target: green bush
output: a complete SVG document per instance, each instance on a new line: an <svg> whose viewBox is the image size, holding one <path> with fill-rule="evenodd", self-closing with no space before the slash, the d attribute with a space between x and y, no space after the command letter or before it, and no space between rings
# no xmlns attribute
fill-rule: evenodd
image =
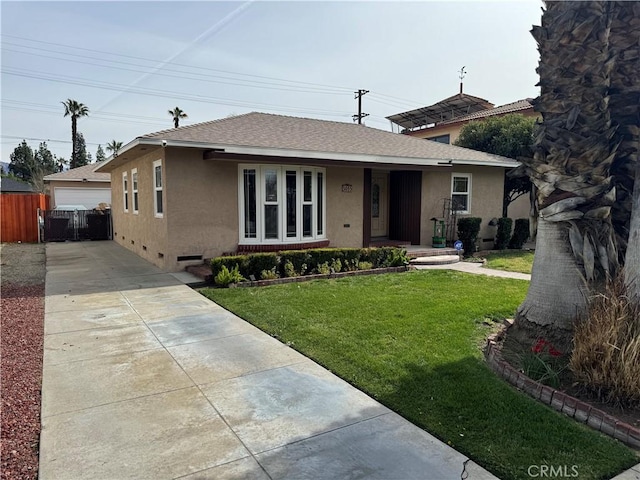
<svg viewBox="0 0 640 480"><path fill-rule="evenodd" d="M361 261L360 263L359 261L358 268L360 270L368 270L373 268L373 264L371 262Z"/></svg>
<svg viewBox="0 0 640 480"><path fill-rule="evenodd" d="M495 244L495 248L499 250L507 249L511 235L512 226L513 222L511 218L504 217L499 219L498 219L496 240Z"/></svg>
<svg viewBox="0 0 640 480"><path fill-rule="evenodd" d="M327 264L328 269L334 260L342 258L342 249L334 248L319 248L317 249L313 249L307 250L308 256L307 264L309 271L313 272L314 271L319 272L324 264Z"/></svg>
<svg viewBox="0 0 640 480"><path fill-rule="evenodd" d="M276 267L273 268L269 270L262 270L259 278L262 280L270 280L274 279L279 278L277 273L276 271Z"/></svg>
<svg viewBox="0 0 640 480"><path fill-rule="evenodd" d="M274 253L257 253L255 254L247 255L246 266L243 271L241 267L241 273L248 278L252 275L257 279L262 278L262 271L269 271L273 270L275 272L279 263L278 256Z"/></svg>
<svg viewBox="0 0 640 480"><path fill-rule="evenodd" d="M343 256L341 260L342 266L342 271L350 271L357 270L359 261L361 254L362 249L358 248L344 248L342 250Z"/></svg>
<svg viewBox="0 0 640 480"><path fill-rule="evenodd" d="M509 244L509 249L522 249L522 247L529 237L529 219L523 218L519 219L516 219L515 224L514 231Z"/></svg>
<svg viewBox="0 0 640 480"><path fill-rule="evenodd" d="M237 264L230 271L225 264L214 278L215 284L222 287L227 287L231 284L240 282L244 280L244 277L239 273L239 269Z"/></svg>
<svg viewBox="0 0 640 480"><path fill-rule="evenodd" d="M246 255L238 255L234 256L230 256L218 257L211 260L210 263L212 274L214 278L220 273L223 267L226 267L228 271L232 270L237 266L241 274L246 274L246 267L248 256Z"/></svg>
<svg viewBox="0 0 640 480"><path fill-rule="evenodd" d="M325 275L330 273L330 268L328 264L328 262L324 262L316 267L315 269L315 273L319 274L323 274Z"/></svg>
<svg viewBox="0 0 640 480"><path fill-rule="evenodd" d="M284 276L298 276L307 274L308 267L311 262L309 251L305 250L290 250L288 251L283 251L279 252L281 273ZM288 262L292 264L293 274L286 274L290 272L285 272L285 264Z"/></svg>
<svg viewBox="0 0 640 480"><path fill-rule="evenodd" d="M482 219L478 217L464 217L458 219L457 225L458 229L458 238L462 241L464 250L465 256L471 256L475 251L475 247L479 232Z"/></svg>

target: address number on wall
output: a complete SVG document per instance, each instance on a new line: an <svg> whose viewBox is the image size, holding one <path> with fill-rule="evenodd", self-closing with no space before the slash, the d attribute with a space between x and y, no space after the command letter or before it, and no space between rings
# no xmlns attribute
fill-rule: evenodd
<svg viewBox="0 0 640 480"><path fill-rule="evenodd" d="M345 193L351 193L353 190L353 185L351 184L342 184L342 192Z"/></svg>

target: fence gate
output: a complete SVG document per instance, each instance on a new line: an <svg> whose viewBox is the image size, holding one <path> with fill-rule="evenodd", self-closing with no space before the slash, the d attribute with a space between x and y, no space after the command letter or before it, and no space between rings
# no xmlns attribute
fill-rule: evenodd
<svg viewBox="0 0 640 480"><path fill-rule="evenodd" d="M43 232L42 239L46 242L54 241L79 240L107 240L111 239L111 216L109 211L95 210L76 210L72 211L54 210L42 211L42 219Z"/></svg>

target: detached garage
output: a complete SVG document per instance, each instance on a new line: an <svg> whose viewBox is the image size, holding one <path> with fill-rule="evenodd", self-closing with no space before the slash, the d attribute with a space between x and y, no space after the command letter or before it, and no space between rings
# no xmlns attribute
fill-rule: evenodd
<svg viewBox="0 0 640 480"><path fill-rule="evenodd" d="M49 186L52 208L70 207L67 209L95 209L101 203L111 206L111 193L110 174L94 172L105 162L100 162L53 174L43 177Z"/></svg>

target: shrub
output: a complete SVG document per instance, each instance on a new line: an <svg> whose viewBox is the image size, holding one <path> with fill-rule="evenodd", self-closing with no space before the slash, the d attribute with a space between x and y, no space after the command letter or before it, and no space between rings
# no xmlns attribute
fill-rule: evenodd
<svg viewBox="0 0 640 480"><path fill-rule="evenodd" d="M214 278L215 284L222 287L227 287L231 284L240 282L244 280L243 276L239 273L239 269L237 264L230 271L225 264Z"/></svg>
<svg viewBox="0 0 640 480"><path fill-rule="evenodd" d="M482 219L478 217L464 217L458 219L457 225L458 231L458 238L462 241L464 250L465 256L471 256L475 251L475 247Z"/></svg>
<svg viewBox="0 0 640 480"><path fill-rule="evenodd" d="M360 270L368 270L373 268L373 264L371 262L361 261L360 263L359 261L358 268Z"/></svg>
<svg viewBox="0 0 640 480"><path fill-rule="evenodd" d="M319 274L323 274L325 275L330 273L330 268L327 262L324 262L316 267L315 271Z"/></svg>
<svg viewBox="0 0 640 480"><path fill-rule="evenodd" d="M309 257L307 263L309 270L314 270L318 271L320 266L327 263L327 267L335 258L342 258L342 250L335 248L320 248L318 249L311 249L307 251Z"/></svg>
<svg viewBox="0 0 640 480"><path fill-rule="evenodd" d="M293 264L290 260L286 260L282 266L282 269L284 277L292 277L297 276L297 274L295 268Z"/></svg>
<svg viewBox="0 0 640 480"><path fill-rule="evenodd" d="M278 274L276 273L276 269L275 267L269 270L262 270L259 277L262 280L269 280L276 279L278 278Z"/></svg>
<svg viewBox="0 0 640 480"><path fill-rule="evenodd" d="M516 219L513 234L510 240L509 245L509 249L522 249L522 247L529 237L529 219L522 218L520 219Z"/></svg>
<svg viewBox="0 0 640 480"><path fill-rule="evenodd" d="M633 406L640 404L640 306L632 303L627 294L622 276L616 279L608 281L604 292L596 295L589 300L586 314L575 323L574 344L570 362L570 367L577 382L603 401L614 405Z"/></svg>
<svg viewBox="0 0 640 480"><path fill-rule="evenodd" d="M334 273L336 273L341 272L343 267L342 262L338 257L331 262L330 270L332 269Z"/></svg>
<svg viewBox="0 0 640 480"><path fill-rule="evenodd" d="M512 227L513 222L511 218L505 217L498 219L498 225L496 237L495 248L499 250L507 249L511 237L511 233Z"/></svg>
<svg viewBox="0 0 640 480"><path fill-rule="evenodd" d="M380 247L379 258L378 256L379 262L377 267L394 267L406 265L408 262L408 258L405 250L401 248L395 247Z"/></svg>
<svg viewBox="0 0 640 480"><path fill-rule="evenodd" d="M244 271L241 267L241 273L248 278L252 275L257 279L262 277L262 272L267 271L276 270L278 266L278 256L274 253L257 253L255 254L247 255L246 264Z"/></svg>
<svg viewBox="0 0 640 480"><path fill-rule="evenodd" d="M228 256L218 257L211 260L210 263L212 274L214 278L220 273L223 267L226 267L230 271L237 266L241 274L246 273L247 255L237 255L235 256Z"/></svg>
<svg viewBox="0 0 640 480"><path fill-rule="evenodd" d="M309 252L305 250L290 250L288 251L283 251L279 252L281 273L285 276L297 276L306 274L310 263L311 258ZM288 274L285 270L285 266L287 262L291 263L293 270L293 274Z"/></svg>
<svg viewBox="0 0 640 480"><path fill-rule="evenodd" d="M362 249L358 248L345 248L341 249L343 254L342 259L342 269L345 271L350 271L357 270L359 261L361 254Z"/></svg>

